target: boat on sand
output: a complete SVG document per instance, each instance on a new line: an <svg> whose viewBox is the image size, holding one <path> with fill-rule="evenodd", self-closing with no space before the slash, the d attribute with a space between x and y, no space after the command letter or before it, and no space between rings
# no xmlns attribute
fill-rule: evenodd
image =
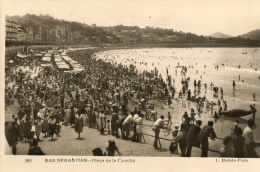
<svg viewBox="0 0 260 172"><path fill-rule="evenodd" d="M252 112L250 109L249 111L241 109L232 109L234 110L225 111L220 113L221 116L232 117L237 117L246 116L252 114Z"/></svg>

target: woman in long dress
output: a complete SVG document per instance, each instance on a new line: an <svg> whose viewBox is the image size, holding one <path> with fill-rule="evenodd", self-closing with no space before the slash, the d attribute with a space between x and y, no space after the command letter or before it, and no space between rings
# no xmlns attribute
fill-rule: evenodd
<svg viewBox="0 0 260 172"><path fill-rule="evenodd" d="M44 118L42 126L42 132L44 135L44 137L48 137L49 133L49 127L48 118L47 114Z"/></svg>
<svg viewBox="0 0 260 172"><path fill-rule="evenodd" d="M72 105L71 107L70 110L70 121L71 127L74 127L75 119L75 109Z"/></svg>
<svg viewBox="0 0 260 172"><path fill-rule="evenodd" d="M50 132L51 140L53 140L53 136L55 132L56 134L56 120L54 116L50 116L49 122L49 126Z"/></svg>
<svg viewBox="0 0 260 172"><path fill-rule="evenodd" d="M40 135L42 131L42 128L43 124L42 126L43 123L41 119L42 118L38 118L36 121L35 126L35 131L38 141L40 140Z"/></svg>
<svg viewBox="0 0 260 172"><path fill-rule="evenodd" d="M75 123L75 130L78 134L78 138L80 138L80 133L83 132L83 118L82 114L78 114L77 116L76 114Z"/></svg>
<svg viewBox="0 0 260 172"><path fill-rule="evenodd" d="M70 111L68 107L66 107L64 111L65 112L64 123L66 125L70 123Z"/></svg>

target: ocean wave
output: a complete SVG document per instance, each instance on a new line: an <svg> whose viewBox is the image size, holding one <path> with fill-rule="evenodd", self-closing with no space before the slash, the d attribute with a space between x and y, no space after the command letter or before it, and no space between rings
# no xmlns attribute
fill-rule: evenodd
<svg viewBox="0 0 260 172"><path fill-rule="evenodd" d="M242 82L240 82L236 84L249 87L258 88L260 88L260 86L256 85L253 85L248 83Z"/></svg>
<svg viewBox="0 0 260 172"><path fill-rule="evenodd" d="M258 100L256 101L251 100L243 98L234 97L230 96L225 96L225 98L239 102L251 105L251 104L260 105L260 102Z"/></svg>
<svg viewBox="0 0 260 172"><path fill-rule="evenodd" d="M254 73L260 75L260 70L258 69L257 71L253 69L249 69L241 68L240 69L236 67L232 67L226 66L225 69L230 70L243 72Z"/></svg>

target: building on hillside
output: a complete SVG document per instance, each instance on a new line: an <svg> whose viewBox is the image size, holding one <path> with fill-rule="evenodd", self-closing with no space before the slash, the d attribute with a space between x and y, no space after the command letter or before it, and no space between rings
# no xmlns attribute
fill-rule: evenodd
<svg viewBox="0 0 260 172"><path fill-rule="evenodd" d="M48 43L49 31L49 26L44 24L41 24L41 43L46 44Z"/></svg>
<svg viewBox="0 0 260 172"><path fill-rule="evenodd" d="M120 32L121 34L125 34L129 33L129 30L121 30Z"/></svg>
<svg viewBox="0 0 260 172"><path fill-rule="evenodd" d="M65 27L65 34L66 40L66 44L71 44L72 42L72 35L71 28L72 27L69 26Z"/></svg>
<svg viewBox="0 0 260 172"><path fill-rule="evenodd" d="M34 27L34 43L45 44L48 42L49 26L48 26L44 24L35 24Z"/></svg>
<svg viewBox="0 0 260 172"><path fill-rule="evenodd" d="M76 31L72 33L71 43L73 44L77 44L80 43L82 38L81 33L80 31Z"/></svg>
<svg viewBox="0 0 260 172"><path fill-rule="evenodd" d="M143 41L147 43L149 43L153 41L153 35L151 34L142 34L141 36Z"/></svg>
<svg viewBox="0 0 260 172"><path fill-rule="evenodd" d="M138 38L128 38L124 39L124 43L123 41L124 44L133 45L137 44L138 40Z"/></svg>
<svg viewBox="0 0 260 172"><path fill-rule="evenodd" d="M114 43L115 42L113 38L114 37L108 36L104 37L106 38L106 43Z"/></svg>
<svg viewBox="0 0 260 172"><path fill-rule="evenodd" d="M56 32L55 28L50 28L49 31L48 38L47 39L49 44L56 44Z"/></svg>
<svg viewBox="0 0 260 172"><path fill-rule="evenodd" d="M94 43L102 43L102 39L101 36L92 36L92 39Z"/></svg>
<svg viewBox="0 0 260 172"><path fill-rule="evenodd" d="M31 44L35 43L34 42L34 35L33 28L32 27L28 27L26 28L27 36L27 42Z"/></svg>
<svg viewBox="0 0 260 172"><path fill-rule="evenodd" d="M119 35L117 36L119 39L120 44L121 43L125 43L128 38L128 36L123 35Z"/></svg>
<svg viewBox="0 0 260 172"><path fill-rule="evenodd" d="M66 34L65 27L61 26L56 25L58 26L55 27L56 35L56 43L59 44L66 44Z"/></svg>
<svg viewBox="0 0 260 172"><path fill-rule="evenodd" d="M28 41L28 35L25 29L21 27L18 27L17 40L18 42L23 43L27 43Z"/></svg>

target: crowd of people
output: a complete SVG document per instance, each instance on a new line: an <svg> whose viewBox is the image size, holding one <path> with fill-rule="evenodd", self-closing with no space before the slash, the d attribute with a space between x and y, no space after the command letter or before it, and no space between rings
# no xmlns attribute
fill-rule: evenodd
<svg viewBox="0 0 260 172"><path fill-rule="evenodd" d="M173 83L174 79L167 73L167 79L165 82L156 68L150 72L146 71L139 73L134 65L127 66L114 62L109 62L96 58L89 49L86 51L75 51L67 53L69 56L83 65L85 70L78 73L67 72L61 71L56 67L52 56L52 65L48 67L41 67L41 59L33 56L27 59L19 59L15 58L13 63L6 66L6 105L18 104L18 113L13 115L11 121L6 122L6 135L8 143L12 148L13 154L16 154L16 145L18 141L30 143L30 148L28 154L44 154L38 146L41 134L54 140L58 138L63 125L69 126L74 129L80 139L84 126L91 128L96 128L102 134L110 134L117 138L130 139L134 142L141 142L143 135L143 124L146 114L154 111L154 106L148 106L150 100L166 101L170 108L173 100L171 99L180 98L196 103L198 116L201 113L203 106L213 113L214 102L207 101L206 97L200 97L202 84L201 80L194 80L194 95L190 89L190 78L186 77L187 67L183 67L181 71L183 78L181 82L182 88L178 96L175 94L176 90ZM201 147L201 157L207 157L209 146L208 138L214 139L217 137L213 128L213 121L209 121L208 124L201 128L202 121L195 118L196 114L195 110L192 108L190 116L186 113L183 117L183 122L172 131L172 141L170 145L170 150L173 154L178 149L178 145L181 152L181 156L191 157L192 147ZM254 140L252 134L254 127L250 119L242 137L241 131L236 130L231 137L232 142L240 141L244 139L245 151L242 156L249 157L253 156L254 145ZM158 150L158 142L160 138L160 130L165 127L165 120L163 114L159 119L155 120L152 129L155 135L153 147ZM114 141L110 140L105 155L100 148L93 149L93 155L104 155L113 156L116 152L120 153ZM218 93L218 88L211 84L211 88L217 98L219 94L225 106L223 110L227 110L226 103L223 99L223 88ZM228 153L230 148L230 139L225 138L224 143L225 147L220 156L232 156ZM242 144L234 144L235 150L240 150ZM242 155L236 152L233 157ZM205 83L205 90L208 88Z"/></svg>

